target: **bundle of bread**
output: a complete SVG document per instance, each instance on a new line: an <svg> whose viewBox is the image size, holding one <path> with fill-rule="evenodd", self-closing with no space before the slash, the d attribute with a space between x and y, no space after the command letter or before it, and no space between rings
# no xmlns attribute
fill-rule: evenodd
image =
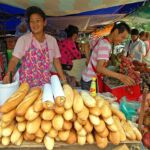
<svg viewBox="0 0 150 150"><path fill-rule="evenodd" d="M3 114L2 115L0 127L0 140L2 144L6 146L10 144L21 145L23 141L34 141L38 143L44 142L45 145L48 150L52 150L54 146L55 141L62 141L71 144L77 143L83 146L85 143L92 144L96 141L98 147L103 148L107 146L109 141L113 144L118 144L123 141L130 140L141 140L141 134L137 128L133 126L131 122L127 121L123 113L111 107L108 102L99 96L91 97L89 93L85 91L78 92L76 89L72 89L69 85L65 84L63 88L65 95L65 100L63 104L57 103L48 102L44 103L42 101L42 91L39 87L31 88L29 91L29 85L26 83L22 83L20 87L15 94L12 95L0 109Z"/></svg>

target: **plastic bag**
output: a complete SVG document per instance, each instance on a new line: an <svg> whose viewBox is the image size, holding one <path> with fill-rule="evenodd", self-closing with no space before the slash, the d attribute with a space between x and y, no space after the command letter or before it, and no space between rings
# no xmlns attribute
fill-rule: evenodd
<svg viewBox="0 0 150 150"><path fill-rule="evenodd" d="M133 102L127 101L126 97L123 97L121 100L120 104L120 108L121 110L125 115L127 119L132 121L136 121L135 118L137 118L138 114L137 110L139 109L140 105L140 103L136 101L131 101Z"/></svg>

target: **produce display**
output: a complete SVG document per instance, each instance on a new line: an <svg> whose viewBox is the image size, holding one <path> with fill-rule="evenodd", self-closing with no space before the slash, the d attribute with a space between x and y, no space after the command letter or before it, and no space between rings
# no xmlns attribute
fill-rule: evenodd
<svg viewBox="0 0 150 150"><path fill-rule="evenodd" d="M125 117L123 113L110 105L105 99L98 95L96 97L92 97L88 92L84 91L78 92L78 90L72 88L67 84L63 85L63 89L65 96L60 96L56 97L54 103L52 101L42 102L42 89L38 87L32 88L30 89L28 83L22 83L19 88L4 104L0 109L1 114L2 113L0 125L0 142L5 146L10 145L8 144L21 145L25 141L34 141L37 143L44 143L46 149L51 150L54 148L55 141L61 141L70 144L79 143L77 144L83 145L86 143L91 144L96 143L99 148L104 148L108 146L108 142L117 145L121 142L128 140L141 140L142 136L138 129L129 121Z"/></svg>
<svg viewBox="0 0 150 150"><path fill-rule="evenodd" d="M142 63L138 61L133 61L134 67L135 65L135 70L140 72L143 73L150 73L150 68L148 68L146 63Z"/></svg>
<svg viewBox="0 0 150 150"><path fill-rule="evenodd" d="M144 90L142 89L146 88L150 89L150 73L141 73L141 80L142 78L141 89Z"/></svg>

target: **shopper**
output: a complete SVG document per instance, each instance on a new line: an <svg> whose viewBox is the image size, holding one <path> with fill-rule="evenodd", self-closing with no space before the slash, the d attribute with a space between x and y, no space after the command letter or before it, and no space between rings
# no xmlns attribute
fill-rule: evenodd
<svg viewBox="0 0 150 150"><path fill-rule="evenodd" d="M129 42L125 47L125 51L127 51L128 56L130 56L134 62L134 60L137 61L142 62L143 58L146 54L146 47L145 43L141 40L139 38L139 31L136 29L132 29L131 32L131 40Z"/></svg>
<svg viewBox="0 0 150 150"><path fill-rule="evenodd" d="M62 63L63 70L71 70L73 66L73 60L75 59L79 59L81 58L81 54L78 48L77 49L76 41L78 37L78 31L79 33L78 27L71 25L70 25L65 29L66 35L67 33L67 38L58 42L59 48L60 48L61 56L62 56L60 60L61 60L61 65Z"/></svg>
<svg viewBox="0 0 150 150"><path fill-rule="evenodd" d="M130 33L130 29L128 25L124 22L116 22L113 27L110 34L106 37L102 38L100 38L94 47L92 52L90 60L87 67L83 72L82 74L81 85L82 89L84 89L89 90L90 88L91 81L93 77L97 76L98 80L99 91L102 92L102 80L103 76L107 76L112 77L118 79L126 85L131 85L135 84L135 81L129 77L125 75L108 70L106 67L109 60L109 56L110 56L112 50L112 46L120 43L125 39L127 38L129 33Z"/></svg>
<svg viewBox="0 0 150 150"><path fill-rule="evenodd" d="M31 32L24 35L19 38L16 44L14 49L13 56L9 62L8 71L3 80L4 83L9 83L10 79L10 72L14 72L15 69L20 59L22 62L20 69L19 67L20 82L24 82L25 81L29 83L31 87L37 86L41 86L46 83L49 82L49 79L51 75L51 70L53 63L55 67L57 72L60 77L60 78L64 83L66 80L61 66L60 59L61 55L55 38L49 35L45 34L44 29L46 25L46 16L44 12L39 8L35 6L32 6L27 9L26 13L29 25Z"/></svg>

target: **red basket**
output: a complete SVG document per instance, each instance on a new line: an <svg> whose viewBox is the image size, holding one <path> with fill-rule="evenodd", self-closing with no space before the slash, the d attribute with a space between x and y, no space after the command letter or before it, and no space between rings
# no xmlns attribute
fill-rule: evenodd
<svg viewBox="0 0 150 150"><path fill-rule="evenodd" d="M128 100L132 101L133 100L137 100L141 95L140 89L140 85L128 86L121 86L113 88L111 88L107 85L104 83L104 91L106 92L110 92L119 99L117 100L120 101L120 99L124 96L126 96Z"/></svg>

